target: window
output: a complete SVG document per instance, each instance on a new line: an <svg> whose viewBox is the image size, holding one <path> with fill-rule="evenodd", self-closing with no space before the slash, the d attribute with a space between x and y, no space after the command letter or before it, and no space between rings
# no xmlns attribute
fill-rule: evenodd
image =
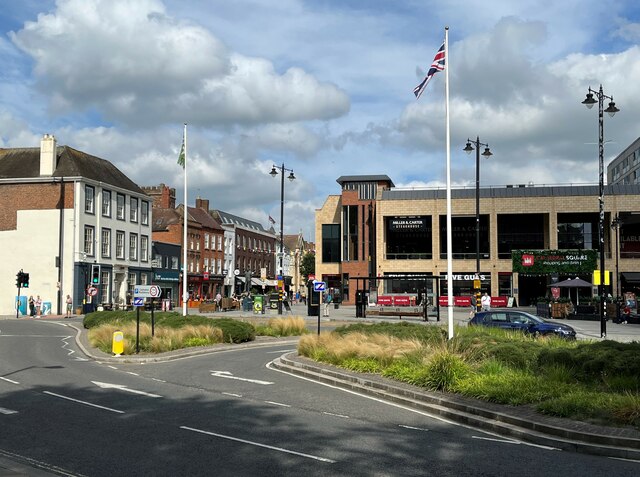
<svg viewBox="0 0 640 477"><path fill-rule="evenodd" d="M140 242L140 255L141 261L146 262L148 261L148 240L149 242L148 236L144 235L141 235Z"/></svg>
<svg viewBox="0 0 640 477"><path fill-rule="evenodd" d="M85 212L90 214L94 214L94 206L95 190L93 186L86 185L85 188Z"/></svg>
<svg viewBox="0 0 640 477"><path fill-rule="evenodd" d="M322 263L340 263L340 224L322 224Z"/></svg>
<svg viewBox="0 0 640 477"><path fill-rule="evenodd" d="M84 230L84 253L88 256L94 256L94 235L95 231L93 226L85 225Z"/></svg>
<svg viewBox="0 0 640 477"><path fill-rule="evenodd" d="M110 275L108 270L101 270L101 303L110 303Z"/></svg>
<svg viewBox="0 0 640 477"><path fill-rule="evenodd" d="M217 258L216 261L216 269L215 273L220 274L222 273L222 263L220 258Z"/></svg>
<svg viewBox="0 0 640 477"><path fill-rule="evenodd" d="M140 284L143 285L147 285L149 281L148 278L148 274L146 273L141 273L140 278Z"/></svg>
<svg viewBox="0 0 640 477"><path fill-rule="evenodd" d="M107 190L103 190L102 193L102 216L107 217L111 217L111 192Z"/></svg>
<svg viewBox="0 0 640 477"><path fill-rule="evenodd" d="M205 233L204 242L204 248L205 250L209 249L210 235L207 233Z"/></svg>
<svg viewBox="0 0 640 477"><path fill-rule="evenodd" d="M138 199L134 197L130 197L130 221L133 222L137 222L138 220Z"/></svg>
<svg viewBox="0 0 640 477"><path fill-rule="evenodd" d="M134 261L138 259L138 235L134 233L130 233L129 248L129 260L130 260Z"/></svg>
<svg viewBox="0 0 640 477"><path fill-rule="evenodd" d="M152 258L157 262L157 268L163 268L163 256L159 254L154 254L156 255Z"/></svg>
<svg viewBox="0 0 640 477"><path fill-rule="evenodd" d="M119 259L124 259L125 257L124 246L125 236L125 232L123 231L117 231L116 234L116 258Z"/></svg>
<svg viewBox="0 0 640 477"><path fill-rule="evenodd" d="M119 220L125 220L125 196L122 194L117 193L117 207L116 218Z"/></svg>
<svg viewBox="0 0 640 477"><path fill-rule="evenodd" d="M222 251L222 236L218 236L217 239L218 245L217 249L220 251Z"/></svg>
<svg viewBox="0 0 640 477"><path fill-rule="evenodd" d="M359 255L358 238L358 205L351 205L349 206L344 206L342 211L343 215L342 219L344 227L343 228L343 256L345 261L357 261L360 259Z"/></svg>
<svg viewBox="0 0 640 477"><path fill-rule="evenodd" d="M178 257L173 256L172 258L171 256L171 269L177 270L179 268L179 264Z"/></svg>
<svg viewBox="0 0 640 477"><path fill-rule="evenodd" d="M134 290L136 283L137 278L135 273L129 273L128 277L128 294L131 298L132 299L134 294Z"/></svg>
<svg viewBox="0 0 640 477"><path fill-rule="evenodd" d="M109 258L111 255L111 230L109 229L103 228L101 232L101 253L103 258Z"/></svg>
<svg viewBox="0 0 640 477"><path fill-rule="evenodd" d="M149 203L146 201L142 201L141 204L141 224L144 225L148 225L149 223Z"/></svg>
<svg viewBox="0 0 640 477"><path fill-rule="evenodd" d="M203 269L204 272L208 272L209 270L209 258L204 258L204 262Z"/></svg>

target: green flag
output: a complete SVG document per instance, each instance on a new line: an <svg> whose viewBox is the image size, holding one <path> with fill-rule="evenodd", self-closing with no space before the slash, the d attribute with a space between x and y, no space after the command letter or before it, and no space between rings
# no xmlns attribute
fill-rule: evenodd
<svg viewBox="0 0 640 477"><path fill-rule="evenodd" d="M184 169L185 165L185 149L184 138L182 144L181 149L177 163L182 166Z"/></svg>

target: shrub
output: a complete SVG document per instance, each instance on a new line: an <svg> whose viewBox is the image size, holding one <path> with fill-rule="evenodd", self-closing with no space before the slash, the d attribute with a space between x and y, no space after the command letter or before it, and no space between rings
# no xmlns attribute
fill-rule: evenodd
<svg viewBox="0 0 640 477"><path fill-rule="evenodd" d="M365 334L380 334L392 336L401 339L414 339L424 343L439 343L446 339L447 335L447 331L440 327L426 326L405 322L396 323L380 322L382 323L369 324L361 323L342 326L335 329L334 332L342 336L352 333L357 332Z"/></svg>
<svg viewBox="0 0 640 477"><path fill-rule="evenodd" d="M443 350L438 352L430 358L426 366L426 379L425 384L428 388L436 390L449 391L455 389L456 385L469 374L469 367L464 361L461 356L454 354L447 350Z"/></svg>

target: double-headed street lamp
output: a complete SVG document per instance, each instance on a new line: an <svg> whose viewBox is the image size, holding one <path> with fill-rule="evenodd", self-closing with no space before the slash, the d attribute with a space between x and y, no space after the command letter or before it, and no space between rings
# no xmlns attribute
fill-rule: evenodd
<svg viewBox="0 0 640 477"><path fill-rule="evenodd" d="M283 286L279 293L278 306L278 314L282 316L283 310L284 277L283 261L284 255L283 224L284 204L284 184L285 172L290 172L287 178L291 181L296 180L292 169L286 169L284 163L279 167L273 165L270 174L273 178L278 175L278 170L280 170L281 178L281 187L280 210L280 261L279 274L283 282Z"/></svg>
<svg viewBox="0 0 640 477"><path fill-rule="evenodd" d="M606 323L605 308L606 296L604 287L605 265L604 226L604 131L603 112L607 112L612 118L619 110L614 104L612 96L605 95L601 84L599 90L595 91L589 87L586 99L581 103L591 109L597 101L599 108L599 213L599 243L600 265L600 281L598 287L598 291L600 298L600 308L601 338L606 338ZM609 106L604 111L604 100L605 98L610 100ZM598 100L594 99L595 94Z"/></svg>
<svg viewBox="0 0 640 477"><path fill-rule="evenodd" d="M475 149L476 153L476 188L475 192L476 208L476 276L479 281L480 279L480 201L479 196L480 174L480 147L484 145L485 149L481 156L488 158L492 155L488 145L480 142L479 137L477 137L475 141L468 140L466 146L463 150L469 154ZM479 308L479 303L476 303L477 308Z"/></svg>

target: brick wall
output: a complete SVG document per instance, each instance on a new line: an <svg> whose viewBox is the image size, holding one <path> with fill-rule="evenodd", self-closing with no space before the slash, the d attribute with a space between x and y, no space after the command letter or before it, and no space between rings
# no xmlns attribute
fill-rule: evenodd
<svg viewBox="0 0 640 477"><path fill-rule="evenodd" d="M0 185L0 218L0 231L15 230L17 226L17 210L39 210L58 209L60 206L61 194L61 183L56 183L7 184ZM74 196L73 183L64 183L64 198L65 202L63 208L72 209L74 202Z"/></svg>

